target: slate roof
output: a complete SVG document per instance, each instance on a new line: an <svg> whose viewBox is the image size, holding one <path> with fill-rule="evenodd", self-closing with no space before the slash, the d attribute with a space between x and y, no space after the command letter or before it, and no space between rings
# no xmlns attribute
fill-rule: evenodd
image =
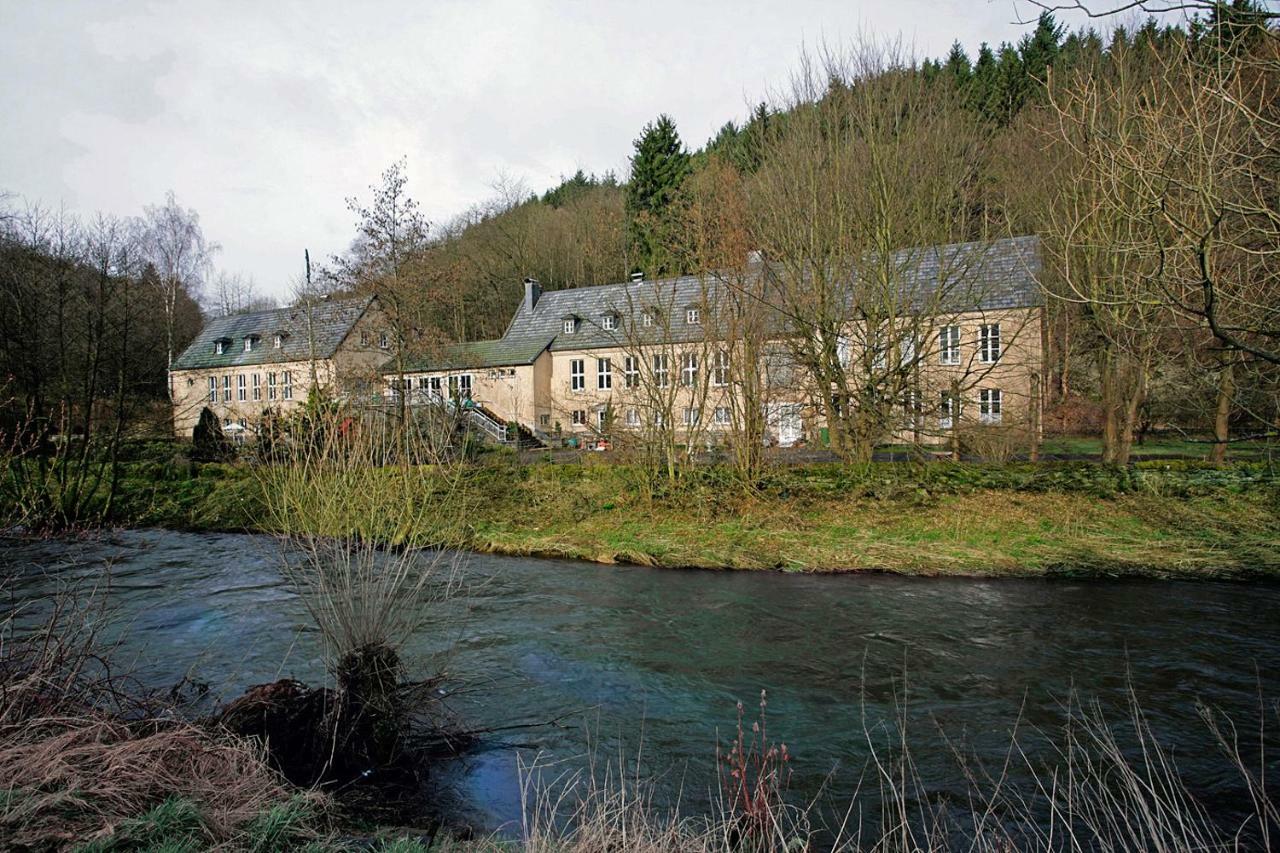
<svg viewBox="0 0 1280 853"><path fill-rule="evenodd" d="M717 292L724 284L708 277L687 276L678 278L571 288L542 293L532 308L522 300L502 339L455 344L440 355L415 359L410 370L431 370L507 366L532 363L545 348L555 351L597 348L642 343L646 334L661 342L681 343L700 341L707 327L713 327ZM950 311L983 311L1039 306L1043 300L1038 278L1041 270L1039 237L1023 236L992 241L944 245L897 251L892 258L908 309L928 306ZM665 323L655 323L650 332L640 325L641 312L656 306L669 316ZM684 311L693 305L702 308L703 325L686 324ZM608 312L618 316L618 329L608 330L600 325ZM562 327L567 317L579 319L574 333L566 334ZM757 264L753 273L760 276L767 268ZM779 328L786 325L780 316L774 319ZM851 287L851 310L856 296Z"/></svg>
<svg viewBox="0 0 1280 853"><path fill-rule="evenodd" d="M299 306L221 317L211 320L173 364L172 370L223 368L327 358L332 356L372 301L372 297L324 300L309 306ZM251 352L244 351L244 337L257 335L259 340ZM273 347L273 338L279 332L284 332L286 337L280 350ZM229 342L224 353L216 354L215 343L219 338Z"/></svg>

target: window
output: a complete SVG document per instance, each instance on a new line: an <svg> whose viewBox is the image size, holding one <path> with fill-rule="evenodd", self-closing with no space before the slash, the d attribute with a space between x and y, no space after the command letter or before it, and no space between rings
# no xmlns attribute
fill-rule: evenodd
<svg viewBox="0 0 1280 853"><path fill-rule="evenodd" d="M701 321L700 309L696 307L691 307L686 310L686 323L692 325L700 325Z"/></svg>
<svg viewBox="0 0 1280 853"><path fill-rule="evenodd" d="M653 413L652 423L655 428L662 429L666 427L666 416L664 411L659 410Z"/></svg>
<svg viewBox="0 0 1280 853"><path fill-rule="evenodd" d="M625 417L626 426L634 428L640 426L640 417L637 409L632 408L626 410Z"/></svg>
<svg viewBox="0 0 1280 853"><path fill-rule="evenodd" d="M611 313L606 313L601 320L601 327L603 330L610 331L615 330L617 326L617 316Z"/></svg>
<svg viewBox="0 0 1280 853"><path fill-rule="evenodd" d="M912 335L899 340L899 363L901 367L908 368L912 367L915 363L917 350L916 340Z"/></svg>
<svg viewBox="0 0 1280 853"><path fill-rule="evenodd" d="M686 426L695 426L700 420L700 409L696 407L688 407L683 409L683 424Z"/></svg>
<svg viewBox="0 0 1280 853"><path fill-rule="evenodd" d="M638 358L633 356L626 356L624 360L624 375L625 387L630 388L635 388L639 387L640 381L640 373L638 363Z"/></svg>
<svg viewBox="0 0 1280 853"><path fill-rule="evenodd" d="M571 414L572 424L576 426L583 426L587 424L587 414L586 410L573 410Z"/></svg>
<svg viewBox="0 0 1280 853"><path fill-rule="evenodd" d="M645 327L653 327L655 320L655 315L653 310L645 310L642 314L642 325Z"/></svg>
<svg viewBox="0 0 1280 853"><path fill-rule="evenodd" d="M214 342L215 355L216 354L220 355L226 353L226 341L219 339Z"/></svg>
<svg viewBox="0 0 1280 853"><path fill-rule="evenodd" d="M607 431L609 415L608 408L597 411L597 428L601 433Z"/></svg>
<svg viewBox="0 0 1280 853"><path fill-rule="evenodd" d="M238 374L236 378L237 380L237 401L242 402L246 401L247 397L246 390L246 376L243 374Z"/></svg>
<svg viewBox="0 0 1280 853"><path fill-rule="evenodd" d="M687 387L692 387L697 384L699 363L697 354L693 353L685 353L682 357L681 380L682 384Z"/></svg>
<svg viewBox="0 0 1280 853"><path fill-rule="evenodd" d="M208 400L211 404L217 402L217 377L210 376L208 380L209 389L208 392Z"/></svg>
<svg viewBox="0 0 1280 853"><path fill-rule="evenodd" d="M390 341L388 332L382 331L379 336L379 348L386 350L390 348Z"/></svg>
<svg viewBox="0 0 1280 853"><path fill-rule="evenodd" d="M980 361L984 363L994 363L999 360L1001 353L1001 336L999 323L993 324L984 324L980 326L979 339L979 347Z"/></svg>
<svg viewBox="0 0 1280 853"><path fill-rule="evenodd" d="M726 406L717 406L714 411L714 423L719 426L726 426L730 424L730 409Z"/></svg>
<svg viewBox="0 0 1280 853"><path fill-rule="evenodd" d="M665 354L657 354L653 356L653 370L655 383L658 388L667 388L669 384L669 356Z"/></svg>
<svg viewBox="0 0 1280 853"><path fill-rule="evenodd" d="M597 388L603 390L607 390L612 388L612 382L611 359L607 358L597 358Z"/></svg>
<svg viewBox="0 0 1280 853"><path fill-rule="evenodd" d="M550 414L540 414L539 417L539 423L540 427L545 428L550 427Z"/></svg>
<svg viewBox="0 0 1280 853"><path fill-rule="evenodd" d="M442 382L441 377L431 377L429 381L429 387L432 396L438 399L442 397Z"/></svg>
<svg viewBox="0 0 1280 853"><path fill-rule="evenodd" d="M278 349L282 348L285 336L283 333L277 333L273 339L273 348Z"/></svg>
<svg viewBox="0 0 1280 853"><path fill-rule="evenodd" d="M277 383L277 374L273 372L267 373L268 383L268 400L275 400L277 395L276 385Z"/></svg>
<svg viewBox="0 0 1280 853"><path fill-rule="evenodd" d="M563 330L564 334L574 334L576 327L576 319L571 317L563 319Z"/></svg>
<svg viewBox="0 0 1280 853"><path fill-rule="evenodd" d="M261 401L261 374L255 373L252 376L252 401Z"/></svg>
<svg viewBox="0 0 1280 853"><path fill-rule="evenodd" d="M1000 389L981 389L979 393L979 420L985 424L997 424L1001 422L1002 416L1002 393Z"/></svg>
<svg viewBox="0 0 1280 853"><path fill-rule="evenodd" d="M950 390L941 392L939 412L939 425L941 429L951 429L960 415L960 401L951 394Z"/></svg>
<svg viewBox="0 0 1280 853"><path fill-rule="evenodd" d="M459 392L462 399L468 400L472 398L472 375L468 374L463 374L459 376Z"/></svg>
<svg viewBox="0 0 1280 853"><path fill-rule="evenodd" d="M852 359L852 342L848 336L844 335L838 335L836 343L836 353L839 366L846 369L850 366Z"/></svg>
<svg viewBox="0 0 1280 853"><path fill-rule="evenodd" d="M939 333L939 353L940 363L946 365L957 365L961 364L960 345L960 327L956 325L943 326Z"/></svg>
<svg viewBox="0 0 1280 853"><path fill-rule="evenodd" d="M292 388L292 380L290 371L284 371L282 377L282 399L287 400L291 400L293 395Z"/></svg>
<svg viewBox="0 0 1280 853"><path fill-rule="evenodd" d="M243 341L243 347L245 352L252 352L256 343L256 339L251 336L246 336Z"/></svg>
<svg viewBox="0 0 1280 853"><path fill-rule="evenodd" d="M726 350L721 350L716 353L713 361L712 376L712 384L717 387L726 387L729 383L729 354Z"/></svg>
<svg viewBox="0 0 1280 853"><path fill-rule="evenodd" d="M230 375L223 375L223 398L224 402L229 402L231 399L231 388Z"/></svg>
<svg viewBox="0 0 1280 853"><path fill-rule="evenodd" d="M574 359L570 361L571 375L571 390L576 392L585 390L585 371L583 359Z"/></svg>

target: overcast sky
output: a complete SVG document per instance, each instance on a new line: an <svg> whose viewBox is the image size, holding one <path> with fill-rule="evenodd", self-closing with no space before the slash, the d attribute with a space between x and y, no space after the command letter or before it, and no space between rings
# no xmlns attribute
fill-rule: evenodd
<svg viewBox="0 0 1280 853"><path fill-rule="evenodd" d="M206 236L222 245L217 267L253 277L262 291L283 297L301 270L304 246L317 258L344 249L354 229L344 198L362 195L391 161L407 156L410 190L433 220L442 221L488 197L497 176L505 174L540 192L577 169L625 175L632 139L660 112L670 113L691 149L785 80L803 46L847 41L862 32L906 38L921 56L940 56L958 38L973 57L980 42L1017 39L1036 10L1027 0L863 0L568 2L469 0L438 2L77 2L0 0L0 189L83 213L136 214L172 189L182 204L198 210Z"/></svg>

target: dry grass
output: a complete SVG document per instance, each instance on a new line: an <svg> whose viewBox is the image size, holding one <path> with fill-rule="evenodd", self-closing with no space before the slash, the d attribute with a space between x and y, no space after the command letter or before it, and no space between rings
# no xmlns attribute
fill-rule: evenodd
<svg viewBox="0 0 1280 853"><path fill-rule="evenodd" d="M23 849L69 849L90 840L104 838L165 802L180 799L194 809L202 847L229 844L263 811L290 798L282 779L266 765L261 750L250 742L180 720L176 708L139 693L128 677L111 672L108 652L97 637L102 608L69 598L56 603L52 614L40 629L14 639L12 617L0 625L0 847Z"/></svg>

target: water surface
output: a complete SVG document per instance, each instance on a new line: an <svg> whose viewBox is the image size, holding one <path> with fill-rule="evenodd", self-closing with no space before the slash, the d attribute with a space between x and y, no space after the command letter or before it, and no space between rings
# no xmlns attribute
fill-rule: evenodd
<svg viewBox="0 0 1280 853"><path fill-rule="evenodd" d="M449 610L427 609L425 626L408 644L407 657L424 672L443 668L450 674L448 703L467 725L484 728L557 720L557 724L495 733L487 749L448 771L472 821L489 828L519 820L518 762L536 760L557 768L583 768L591 752L601 761L624 756L658 777L659 797L699 809L715 784L715 748L734 725L738 700L753 714L762 689L768 689L770 733L794 754L793 795L847 802L868 757L867 731L880 740L893 732L903 708L917 765L932 794L964 793L941 731L989 762L1001 760L1014 727L1056 727L1072 688L1121 720L1129 687L1199 794L1216 803L1240 803L1238 781L1216 751L1196 713L1196 702L1220 708L1250 727L1257 721L1259 696L1280 696L1280 585L1206 582L925 579L875 575L797 575L658 570L539 559L465 556L458 566L462 589ZM123 655L150 685L166 686L192 674L227 698L254 684L286 676L314 683L323 678L324 648L302 605L281 577L279 546L264 536L135 531L84 540L0 545L0 613L17 610L19 626L37 620L56 591L95 583L111 605Z"/></svg>

